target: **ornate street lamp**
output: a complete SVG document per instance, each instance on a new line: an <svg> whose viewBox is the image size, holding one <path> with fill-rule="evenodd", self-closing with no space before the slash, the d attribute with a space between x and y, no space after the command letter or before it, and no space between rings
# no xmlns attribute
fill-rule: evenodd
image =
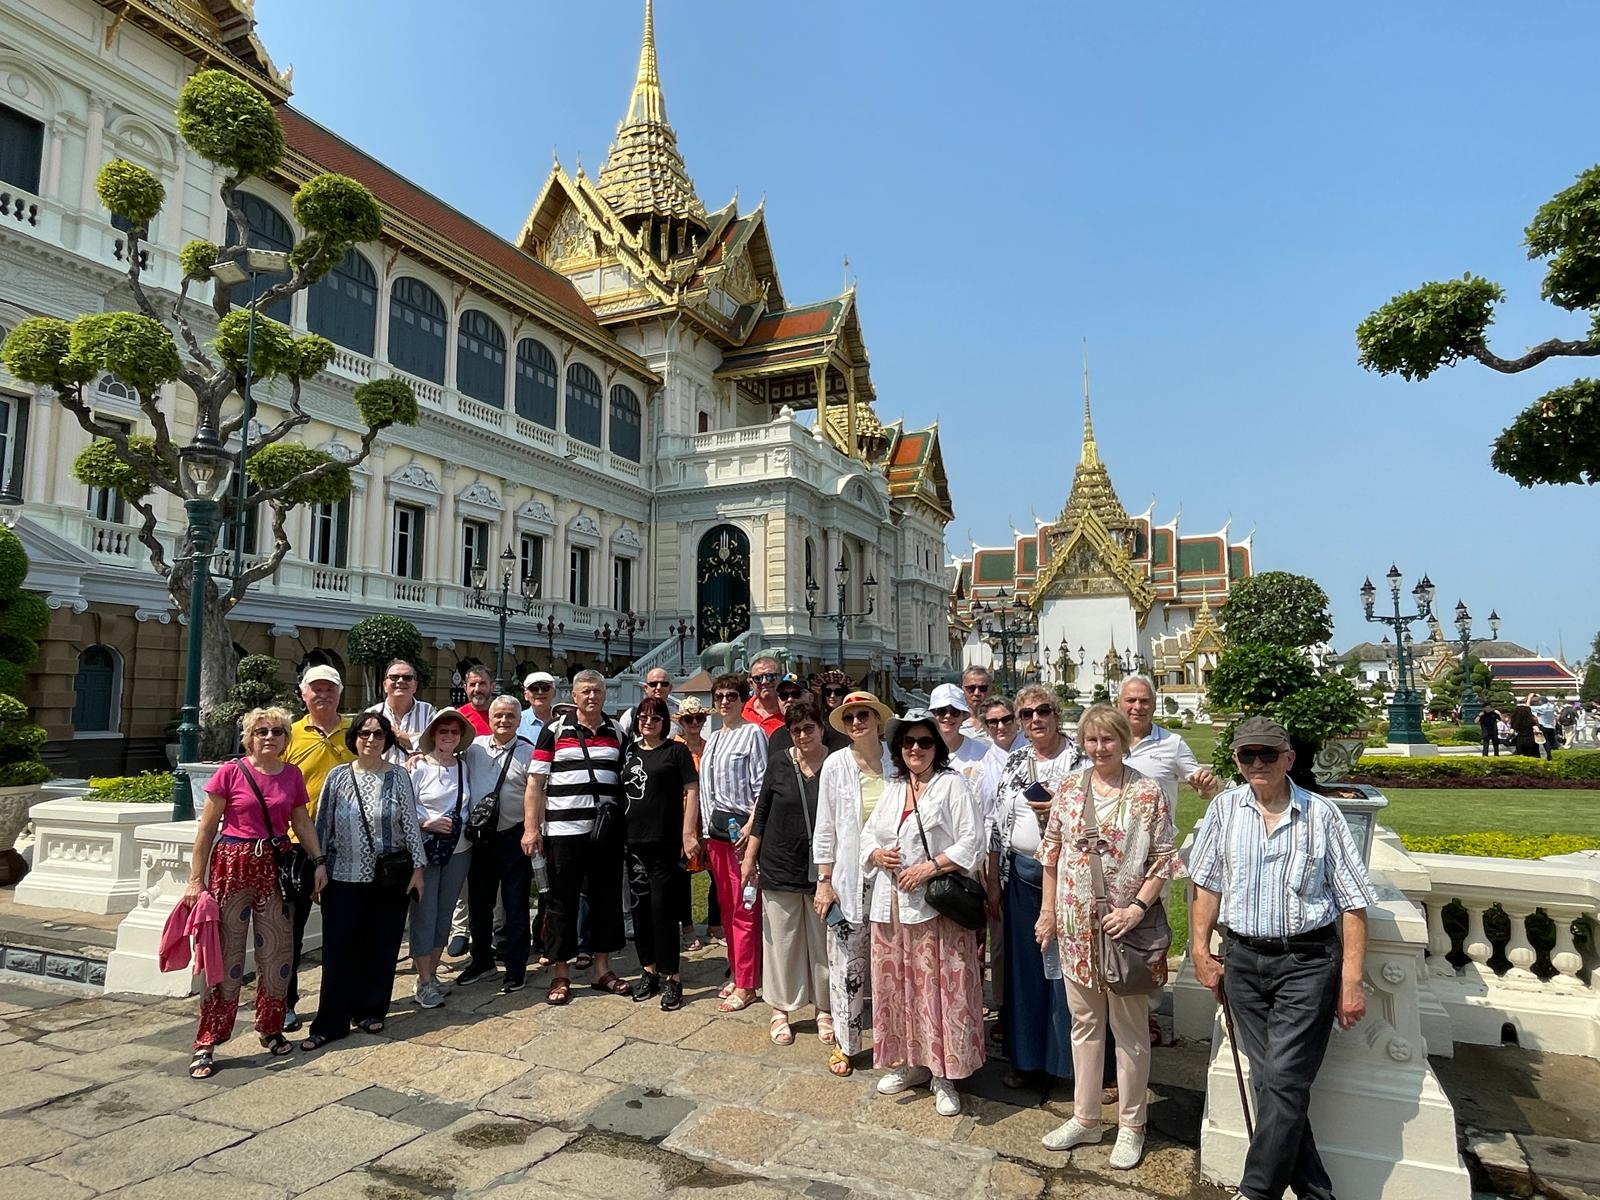
<svg viewBox="0 0 1600 1200"><path fill-rule="evenodd" d="M636 633L646 628L648 621L648 616L637 616L629 610L617 623L618 637L625 633L628 641L628 659L631 666L634 658L634 641Z"/></svg>
<svg viewBox="0 0 1600 1200"><path fill-rule="evenodd" d="M607 622L600 628L594 629L594 637L603 643L603 666L608 674L610 669L610 663L609 648L612 641L618 637L618 632L612 628L611 624Z"/></svg>
<svg viewBox="0 0 1600 1200"><path fill-rule="evenodd" d="M854 613L846 612L847 585L850 568L842 553L840 559L835 567L837 603L835 612L827 615L827 619L836 625L837 633L837 665L842 671L845 661L845 631L849 620L872 615L875 610L875 590L878 582L870 571L864 581L866 593L866 608L863 612ZM807 610L809 615L815 616L815 592L819 590L814 580L807 578Z"/></svg>
<svg viewBox="0 0 1600 1200"><path fill-rule="evenodd" d="M519 612L524 615L532 612L538 589L537 581L531 576L525 576L520 580L518 604L511 604L511 588L516 576L517 558L509 544L499 557L501 573L498 603L490 600L488 569L486 562L478 561L471 567L471 584L474 603L480 608L496 614L498 621L498 635L495 686L497 695L505 692L504 677L507 620Z"/></svg>
<svg viewBox="0 0 1600 1200"><path fill-rule="evenodd" d="M1459 600L1455 608L1455 625L1461 639L1462 650L1461 657L1463 680L1459 703L1461 724L1474 724L1483 707L1473 688L1470 653L1471 631L1471 616L1463 601Z"/></svg>
<svg viewBox="0 0 1600 1200"><path fill-rule="evenodd" d="M0 525L13 530L19 519L22 511L23 499L14 476L8 475L0 489Z"/></svg>
<svg viewBox="0 0 1600 1200"><path fill-rule="evenodd" d="M676 624L668 627L668 636L675 636L678 642L679 658L679 676L685 675L685 652L684 648L686 639L694 634L695 630L691 624L680 618Z"/></svg>
<svg viewBox="0 0 1600 1200"><path fill-rule="evenodd" d="M552 611L544 621L536 624L535 628L544 633L547 640L547 667L553 669L554 659L554 638L559 633L564 633L564 623L556 620Z"/></svg>
<svg viewBox="0 0 1600 1200"><path fill-rule="evenodd" d="M208 422L200 426L191 442L177 453L186 496L188 560L191 573L184 696L178 733L180 763L199 761L199 719L204 613L219 507L217 498L226 485L233 458ZM173 821L191 820L196 816L188 774L180 768L174 772Z"/></svg>
<svg viewBox="0 0 1600 1200"><path fill-rule="evenodd" d="M1389 706L1390 727L1388 736L1390 743L1400 745L1425 745L1427 740L1422 730L1423 702L1414 685L1413 660L1409 650L1411 639L1410 628L1411 622L1430 619L1435 588L1425 573L1411 592L1417 607L1415 614L1402 615L1400 610L1401 574L1393 564L1386 577L1391 595L1393 615L1375 614L1376 588L1368 577L1359 590L1366 620L1389 626L1395 630L1396 670L1396 687Z"/></svg>
<svg viewBox="0 0 1600 1200"><path fill-rule="evenodd" d="M1003 686L1008 693L1015 693L1017 685L1015 666L1018 648L1022 642L1037 634L1030 608L1019 598L1013 600L1002 587L993 602L977 604L973 610L984 615L974 623L979 636L993 644L997 643L1002 655Z"/></svg>

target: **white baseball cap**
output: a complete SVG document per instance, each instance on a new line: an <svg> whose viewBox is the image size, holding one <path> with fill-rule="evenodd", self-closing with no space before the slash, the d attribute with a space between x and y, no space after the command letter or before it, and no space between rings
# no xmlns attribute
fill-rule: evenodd
<svg viewBox="0 0 1600 1200"><path fill-rule="evenodd" d="M929 702L929 711L947 707L955 708L964 713L970 713L970 709L961 688L952 683L940 683L933 689Z"/></svg>
<svg viewBox="0 0 1600 1200"><path fill-rule="evenodd" d="M554 685L556 681L551 673L543 671L536 671L526 675L522 683L525 689L537 684L543 684Z"/></svg>
<svg viewBox="0 0 1600 1200"><path fill-rule="evenodd" d="M306 670L302 676L300 681L302 685L318 682L329 682L342 689L342 679L337 669L329 665L316 665Z"/></svg>

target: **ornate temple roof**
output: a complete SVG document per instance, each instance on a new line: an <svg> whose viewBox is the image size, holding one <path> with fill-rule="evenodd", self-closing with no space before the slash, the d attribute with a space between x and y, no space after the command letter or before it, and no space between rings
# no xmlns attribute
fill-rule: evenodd
<svg viewBox="0 0 1600 1200"><path fill-rule="evenodd" d="M116 16L107 33L108 46L123 22L131 23L172 46L201 66L226 68L247 77L276 101L286 100L290 94L290 71L278 71L255 32L253 0L98 0L102 7Z"/></svg>
<svg viewBox="0 0 1600 1200"><path fill-rule="evenodd" d="M885 453L875 462L884 470L891 498L900 501L919 500L933 508L947 520L953 518L953 508L940 446L937 422L926 429L905 431L901 420L881 430L885 436Z"/></svg>
<svg viewBox="0 0 1600 1200"><path fill-rule="evenodd" d="M668 122L657 62L652 0L646 0L643 40L636 81L625 117L618 127L616 139L596 182L598 193L619 217L652 217L674 219L691 223L704 232L708 227L707 213L689 178L673 127Z"/></svg>
<svg viewBox="0 0 1600 1200"><path fill-rule="evenodd" d="M1084 368L1084 429L1080 455L1069 496L1056 523L1069 529L1077 528L1086 513L1093 512L1108 531L1132 529L1133 523L1117 495L1099 455L1093 432L1086 358Z"/></svg>

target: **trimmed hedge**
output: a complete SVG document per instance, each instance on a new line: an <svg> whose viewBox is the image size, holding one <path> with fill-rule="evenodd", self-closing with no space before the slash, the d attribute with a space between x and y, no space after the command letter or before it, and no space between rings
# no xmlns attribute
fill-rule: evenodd
<svg viewBox="0 0 1600 1200"><path fill-rule="evenodd" d="M173 792L173 773L155 771L132 776L108 777L93 777L89 779L90 789L83 798L87 801L113 803L170 803Z"/></svg>
<svg viewBox="0 0 1600 1200"><path fill-rule="evenodd" d="M1350 781L1379 787L1416 788L1531 788L1536 789L1593 788L1600 784L1600 751L1560 751L1553 760L1516 756L1485 757L1477 756L1442 756L1418 759L1399 756L1365 755L1357 765Z"/></svg>
<svg viewBox="0 0 1600 1200"><path fill-rule="evenodd" d="M1600 838L1569 834L1523 835L1500 832L1479 832L1475 833L1441 835L1400 835L1406 850L1428 853L1523 859L1535 859L1587 850L1600 849Z"/></svg>

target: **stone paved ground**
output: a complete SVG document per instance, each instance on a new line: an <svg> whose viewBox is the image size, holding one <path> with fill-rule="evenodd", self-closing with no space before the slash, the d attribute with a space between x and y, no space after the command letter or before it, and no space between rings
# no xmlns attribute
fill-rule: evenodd
<svg viewBox="0 0 1600 1200"><path fill-rule="evenodd" d="M1069 1115L1063 1095L1034 1106L999 1085L1000 1063L971 1080L961 1118L939 1118L926 1090L891 1099L874 1094L877 1072L861 1069L848 1081L831 1078L810 1021L797 1024L795 1046L771 1046L762 1005L732 1017L714 1012L724 964L718 953L685 962L688 1005L675 1014L580 987L565 1009L544 1005L542 972L517 996L497 997L488 983L457 990L445 1008L423 1012L409 1002L412 977L402 969L388 1026L380 1037L357 1033L321 1052L268 1062L248 1028L248 998L237 1037L218 1053L219 1073L207 1083L185 1077L198 1002L78 996L0 983L0 1198L160 1200L221 1188L231 1200L424 1200L582 1196L749 1198L876 1196L960 1198L1070 1196L1079 1200L1219 1199L1224 1193L1197 1183L1195 1161L1204 1059L1192 1049L1157 1049L1149 1145L1143 1166L1131 1173L1108 1169L1108 1144L1060 1155L1043 1150L1037 1138ZM303 973L314 998L317 971Z"/></svg>

